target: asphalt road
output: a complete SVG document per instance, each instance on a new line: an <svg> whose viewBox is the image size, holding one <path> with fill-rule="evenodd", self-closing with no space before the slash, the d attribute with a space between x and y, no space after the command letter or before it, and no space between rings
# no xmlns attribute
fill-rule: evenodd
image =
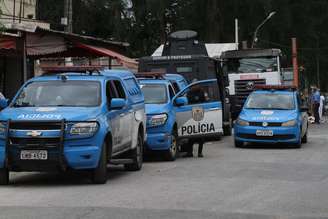
<svg viewBox="0 0 328 219"><path fill-rule="evenodd" d="M172 218L195 218L254 219L258 218L271 219L284 219L291 218L295 219L328 218L328 124L311 126L309 142L300 149L290 149L268 146L238 149L233 147L233 142L231 137L204 146L204 158L181 158L174 162L151 161L146 163L141 172L126 172L117 167L109 169L109 179L107 185L93 185L86 179L76 174L60 175L61 174L19 173L11 174L11 185L0 188L0 218Z"/></svg>

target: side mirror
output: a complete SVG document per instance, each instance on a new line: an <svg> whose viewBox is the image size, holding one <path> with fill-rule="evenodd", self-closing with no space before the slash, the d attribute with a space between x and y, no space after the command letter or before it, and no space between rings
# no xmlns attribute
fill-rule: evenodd
<svg viewBox="0 0 328 219"><path fill-rule="evenodd" d="M121 98L113 98L110 103L110 109L121 109L126 106L126 100Z"/></svg>
<svg viewBox="0 0 328 219"><path fill-rule="evenodd" d="M302 106L300 109L301 112L308 112L309 111L309 107L305 105L306 106Z"/></svg>
<svg viewBox="0 0 328 219"><path fill-rule="evenodd" d="M9 104L9 99L2 99L4 98L0 99L0 110L2 110L8 106Z"/></svg>
<svg viewBox="0 0 328 219"><path fill-rule="evenodd" d="M177 106L183 106L188 104L188 100L187 97L178 97L177 99L176 97L175 104Z"/></svg>

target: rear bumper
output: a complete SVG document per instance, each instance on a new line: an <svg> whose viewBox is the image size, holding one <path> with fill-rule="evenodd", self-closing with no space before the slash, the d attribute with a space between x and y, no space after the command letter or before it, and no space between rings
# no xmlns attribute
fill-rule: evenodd
<svg viewBox="0 0 328 219"><path fill-rule="evenodd" d="M172 135L169 133L148 133L147 135L146 146L148 149L153 150L168 150L171 146L172 139Z"/></svg>
<svg viewBox="0 0 328 219"><path fill-rule="evenodd" d="M254 126L240 126L236 124L235 125L234 130L234 134L235 140L243 142L274 143L296 143L299 141L300 137L300 130L297 126L293 127L268 127L266 128ZM272 130L273 132L273 136L257 136L256 133L257 130Z"/></svg>

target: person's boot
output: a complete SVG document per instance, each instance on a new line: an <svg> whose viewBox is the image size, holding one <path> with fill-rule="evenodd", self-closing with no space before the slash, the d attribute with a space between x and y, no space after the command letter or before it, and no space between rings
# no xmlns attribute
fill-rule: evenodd
<svg viewBox="0 0 328 219"><path fill-rule="evenodd" d="M199 143L198 152L198 157L200 158L204 157L202 152L203 150L203 143Z"/></svg>

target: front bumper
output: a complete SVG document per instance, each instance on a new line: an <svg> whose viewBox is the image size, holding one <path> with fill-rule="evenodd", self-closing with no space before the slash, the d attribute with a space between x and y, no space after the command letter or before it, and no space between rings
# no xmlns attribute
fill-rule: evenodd
<svg viewBox="0 0 328 219"><path fill-rule="evenodd" d="M264 143L295 143L299 142L300 136L300 130L297 126L291 127L270 127L250 126L240 126L236 124L235 123L234 130L234 134L235 140L243 142ZM257 136L256 133L257 130L272 130L273 132L273 136Z"/></svg>
<svg viewBox="0 0 328 219"><path fill-rule="evenodd" d="M148 133L147 136L146 145L148 149L153 150L168 150L171 146L172 139L172 135L169 133Z"/></svg>
<svg viewBox="0 0 328 219"><path fill-rule="evenodd" d="M55 149L38 147L30 149L23 147L12 146L8 151L8 168L13 171L47 171L71 169L92 169L97 167L99 157L100 153L100 147L96 146L67 147L64 147L64 152L62 153ZM47 160L20 160L20 154L22 150L46 150L48 155ZM0 157L4 161L5 155L4 151L0 150ZM4 162L0 163L4 164Z"/></svg>

